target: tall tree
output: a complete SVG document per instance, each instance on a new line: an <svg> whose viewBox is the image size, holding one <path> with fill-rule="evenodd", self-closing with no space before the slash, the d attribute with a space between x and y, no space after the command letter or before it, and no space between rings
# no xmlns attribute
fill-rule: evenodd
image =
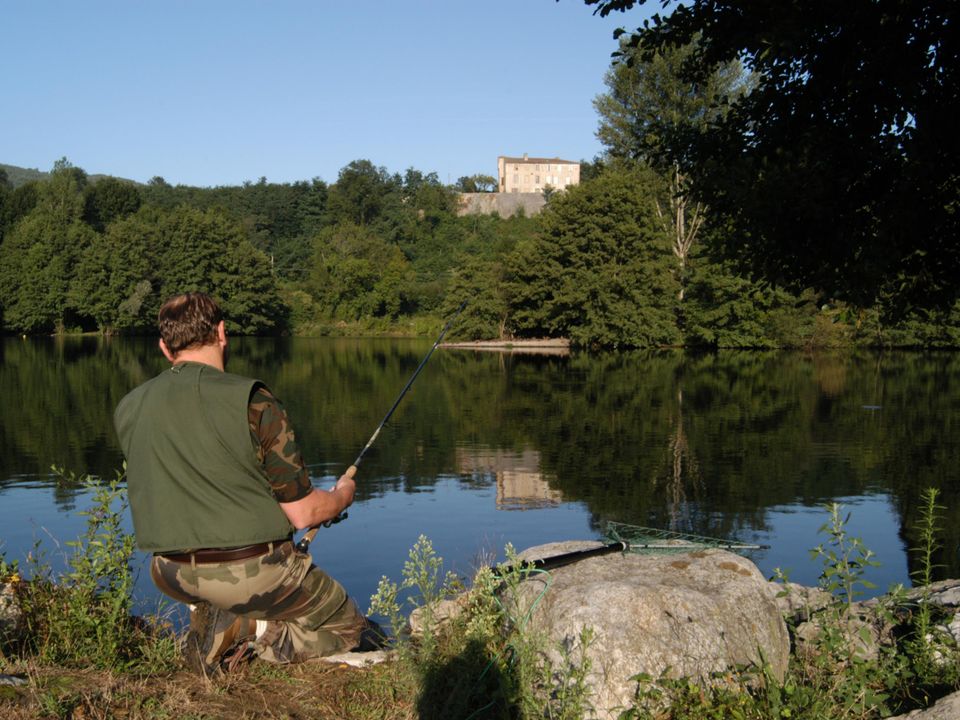
<svg viewBox="0 0 960 720"><path fill-rule="evenodd" d="M516 282L512 288L513 316L519 335L568 336L574 343L587 346L628 347L673 344L680 340L673 316L678 286L672 271L669 241L658 220L653 198L663 191L660 178L649 168L617 168L609 168L592 182L570 188L553 200L541 216L541 233L535 242L521 247L513 257L511 270Z"/></svg>
<svg viewBox="0 0 960 720"><path fill-rule="evenodd" d="M747 88L747 78L738 60L717 67L701 84L684 80L681 75L682 66L696 50L693 43L685 46L666 48L646 57L635 48L625 47L604 79L609 91L593 100L601 121L597 135L612 157L638 160L655 166L667 178L668 193L657 201L657 213L672 237L672 251L678 261L679 297L682 301L687 278L688 258L705 219L706 205L696 197L696 189L691 182L689 168L696 160L686 153L668 157L666 151L682 139L688 143L705 132L722 115L724 102L741 94Z"/></svg>
<svg viewBox="0 0 960 720"><path fill-rule="evenodd" d="M327 208L331 223L347 221L360 225L368 225L378 218L385 205L385 197L400 186L400 180L392 176L382 167L376 167L368 160L355 160L340 170L337 181L329 190Z"/></svg>
<svg viewBox="0 0 960 720"><path fill-rule="evenodd" d="M481 174L475 174L470 176L463 176L458 179L456 184L456 188L459 192L468 193L481 193L496 192L498 183L496 178L489 175Z"/></svg>
<svg viewBox="0 0 960 720"><path fill-rule="evenodd" d="M324 229L315 240L313 268L308 286L328 318L350 321L379 317L395 317L408 307L409 287L412 281L409 264L399 248L382 240L371 228L351 223L342 223Z"/></svg>
<svg viewBox="0 0 960 720"><path fill-rule="evenodd" d="M77 309L96 320L101 330L152 327L161 302L173 294L191 290L206 290L220 300L232 332L243 334L257 334L283 327L285 313L267 257L249 243L241 225L215 210L204 211L182 206L173 210L145 207L135 214L112 223L105 234L91 243L79 262L74 294Z"/></svg>
<svg viewBox="0 0 960 720"><path fill-rule="evenodd" d="M789 280L797 287L812 286L862 307L882 301L892 309L949 304L960 292L956 278L960 272L960 137L954 128L960 113L960 43L956 31L960 18L960 3L919 0L826 3L808 0L771 3L758 0L695 0L688 4L673 4L673 12L635 31L626 43L646 57L697 40L696 51L684 62L684 77L702 83L717 64L741 59L757 78L757 86L689 147L680 142L667 148L666 158L694 158L691 170L699 190L731 230L722 237L727 255L768 278ZM602 15L643 4L644 0L584 0Z"/></svg>
<svg viewBox="0 0 960 720"><path fill-rule="evenodd" d="M108 177L88 185L85 192L85 207L84 218L86 222L99 232L103 231L110 222L133 213L139 209L142 203L142 198L135 184Z"/></svg>
<svg viewBox="0 0 960 720"><path fill-rule="evenodd" d="M4 326L23 332L61 332L73 320L70 287L74 277L76 264L95 234L82 220L84 206L83 191L87 175L62 158L55 164L49 180L38 185L36 206L12 228L0 247L0 297L4 298Z"/></svg>

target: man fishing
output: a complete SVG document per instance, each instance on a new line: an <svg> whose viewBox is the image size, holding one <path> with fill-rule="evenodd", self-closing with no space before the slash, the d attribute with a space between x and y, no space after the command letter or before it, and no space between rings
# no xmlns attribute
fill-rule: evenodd
<svg viewBox="0 0 960 720"><path fill-rule="evenodd" d="M310 556L293 548L292 532L334 519L354 501L355 485L351 475L341 476L331 491L313 489L284 408L261 381L224 372L227 336L219 305L205 293L192 292L171 297L159 310L160 349L172 367L131 391L118 405L113 418L127 464L129 498L138 548L153 553L150 576L162 593L191 606L191 626L185 640L184 657L192 668L206 674L231 667L255 655L271 662L296 662L355 649L373 649L370 626L340 584L312 564Z"/></svg>

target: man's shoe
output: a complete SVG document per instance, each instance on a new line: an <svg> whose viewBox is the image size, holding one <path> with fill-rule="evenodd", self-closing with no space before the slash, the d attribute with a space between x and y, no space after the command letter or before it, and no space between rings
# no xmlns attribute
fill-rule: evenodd
<svg viewBox="0 0 960 720"><path fill-rule="evenodd" d="M225 667L229 670L239 666L249 646L249 641L253 639L256 625L254 620L217 608L205 602L200 602L192 609L190 627L184 639L182 650L184 661L191 670L208 677Z"/></svg>
<svg viewBox="0 0 960 720"><path fill-rule="evenodd" d="M369 652L378 650L389 649L387 635L379 624L369 618L365 618L366 626L361 632L359 643L351 652Z"/></svg>

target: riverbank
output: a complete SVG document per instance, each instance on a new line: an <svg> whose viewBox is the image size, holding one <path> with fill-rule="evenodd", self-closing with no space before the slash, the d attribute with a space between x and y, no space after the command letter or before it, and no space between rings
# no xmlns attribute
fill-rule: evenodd
<svg viewBox="0 0 960 720"><path fill-rule="evenodd" d="M42 717L79 719L109 717L137 720L151 718L330 718L364 720L418 720L467 716L476 711L475 717L541 717L534 712L520 712L546 689L537 685L537 674L527 677L530 687L517 686L518 678L510 678L511 664L531 661L522 657L529 649L515 637L510 640L517 654L510 660L477 641L483 635L458 620L455 633L447 628L428 641L433 649L425 654L422 638L419 647L395 650L393 660L365 668L321 662L279 666L256 661L232 674L207 679L179 669L145 666L126 672L56 666L4 653L1 672L26 679L22 686L0 686L0 714L10 720ZM677 679L646 679L638 685L638 705L624 709L626 719L736 717L760 720L784 717L864 719L885 717L877 698L886 694L875 682L884 661L869 658L855 665L835 663L836 657L813 659L793 653L789 672L782 683L774 683L760 670L725 673L721 683L709 688ZM555 689L568 693L550 717L576 718L593 716L588 697L578 695L580 675L575 663L555 675ZM905 675L900 682L913 684L912 708L932 705L937 698L924 691L920 678ZM822 714L802 714L815 708L831 710ZM651 710L649 700L660 702L661 710ZM669 711L662 708L663 699L674 705ZM471 621L479 618L474 606ZM888 694L886 707L894 707Z"/></svg>
<svg viewBox="0 0 960 720"><path fill-rule="evenodd" d="M163 625L138 623L131 627L149 628L138 644L138 654L122 667L93 667L112 658L93 655L44 661L44 639L33 637L12 644L8 632L0 659L0 674L22 681L15 685L0 684L0 712L4 718L206 718L314 718L414 720L478 717L578 719L595 717L652 720L737 717L752 720L792 717L828 720L872 720L957 700L960 627L960 581L949 580L856 603L823 589L763 581L749 560L718 550L633 559L646 566L684 574L691 564L717 562L723 577L715 579L707 595L735 597L746 580L779 609L790 632L788 665L778 671L763 660L694 676L646 673L639 665L628 700L612 709L600 705L602 691L595 683L597 657L620 657L606 642L600 604L582 597L592 627L572 642L558 643L529 624L533 612L559 612L544 600L561 591L560 572L590 574L592 587L608 582L596 576L596 566L608 563L609 582L620 587L623 573L615 555L592 558L553 572L553 580L520 562L516 554L495 573L481 568L466 592L458 578L439 578L439 561L426 538L420 538L399 585L384 578L371 606L400 624L412 606L411 632L399 635L385 662L364 667L325 661L279 666L255 660L231 673L205 678L186 672ZM710 650L710 643L690 642L688 631L651 636L647 641L670 644L689 661ZM683 603L657 614L667 618L679 612L710 615L709 609ZM21 580L8 581L6 597L31 597ZM20 626L28 632L46 625L35 616ZM413 591L410 604L397 600L402 589ZM27 602L28 614L45 611ZM951 717L931 711L927 719ZM646 571L636 579L651 582Z"/></svg>

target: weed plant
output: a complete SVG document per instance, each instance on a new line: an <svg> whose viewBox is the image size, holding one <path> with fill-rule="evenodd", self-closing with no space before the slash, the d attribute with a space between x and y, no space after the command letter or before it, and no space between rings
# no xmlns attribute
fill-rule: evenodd
<svg viewBox="0 0 960 720"><path fill-rule="evenodd" d="M913 690L922 701L960 687L960 652L955 641L943 625L949 618L942 609L932 605L930 588L936 567L934 556L942 549L939 539L941 513L946 508L938 503L939 490L931 487L925 489L921 495L920 515L916 530L919 537L919 546L913 549L913 554L917 561L917 568L911 573L915 583L920 588L908 638L904 644L912 665L912 669L917 681Z"/></svg>
<svg viewBox="0 0 960 720"><path fill-rule="evenodd" d="M403 569L403 581L398 585L383 577L368 611L386 616L394 628L401 627L400 593L408 588L417 591L405 601L417 609L421 631L416 638L400 632L395 639L399 653L409 662L393 664L405 676L403 686L415 688L419 718L550 718L558 720L577 720L590 713L586 680L590 665L586 652L592 640L592 633L585 631L571 649L551 648L543 638L529 631L528 622L541 594L531 603L525 601L519 585L539 571L518 560L512 546L506 548L507 562L496 569L483 568L476 573L472 587L455 601L457 611L439 616L439 602L463 585L448 573L440 583L441 561L426 538L420 537Z"/></svg>
<svg viewBox="0 0 960 720"><path fill-rule="evenodd" d="M28 559L32 569L30 582L22 583L19 595L26 626L26 651L42 662L70 667L94 667L102 669L124 670L134 668L160 671L169 668L177 656L174 637L168 632L163 632L156 621L134 618L131 613L134 578L130 565L135 545L133 536L122 530L121 519L127 505L122 473L106 483L88 475L79 476L53 468L60 481L87 490L92 496L92 508L81 513L86 517L86 529L81 537L66 544L72 551L67 561L68 570L59 577L55 577L38 545Z"/></svg>

